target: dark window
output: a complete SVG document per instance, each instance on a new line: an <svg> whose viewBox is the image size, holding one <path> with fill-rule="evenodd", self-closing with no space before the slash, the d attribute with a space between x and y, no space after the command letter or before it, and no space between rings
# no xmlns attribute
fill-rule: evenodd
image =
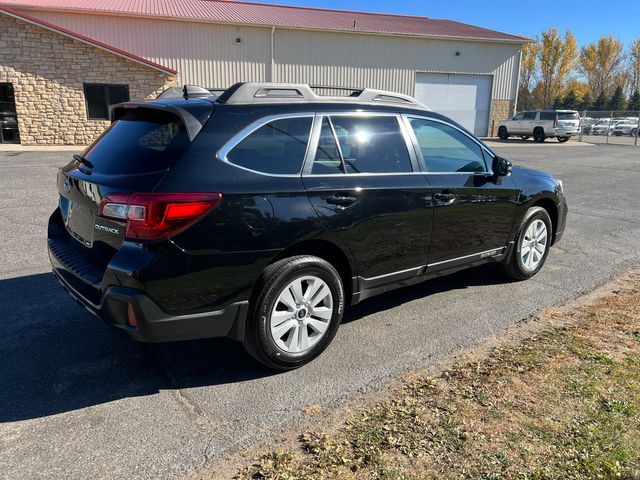
<svg viewBox="0 0 640 480"><path fill-rule="evenodd" d="M273 121L259 128L244 139L227 154L227 160L233 164L257 171L272 174L299 174L306 151L312 120L309 116L300 118L290 118Z"/></svg>
<svg viewBox="0 0 640 480"><path fill-rule="evenodd" d="M540 116L540 120L555 120L556 118L556 113L554 112L541 112Z"/></svg>
<svg viewBox="0 0 640 480"><path fill-rule="evenodd" d="M525 112L524 115L523 120L535 120L536 118L537 112Z"/></svg>
<svg viewBox="0 0 640 480"><path fill-rule="evenodd" d="M317 148L311 174L327 174L344 173L343 163L339 153L335 137L333 132L333 128L328 118L324 117L322 124L321 131Z"/></svg>
<svg viewBox="0 0 640 480"><path fill-rule="evenodd" d="M579 114L576 112L558 112L557 116L559 120L579 120Z"/></svg>
<svg viewBox="0 0 640 480"><path fill-rule="evenodd" d="M334 116L330 118L336 134L347 173L400 173L412 171L411 163L404 137L401 132L397 118L393 116L363 117Z"/></svg>
<svg viewBox="0 0 640 480"><path fill-rule="evenodd" d="M523 120L524 116L524 113L520 113L516 115L513 118L514 121L518 121Z"/></svg>
<svg viewBox="0 0 640 480"><path fill-rule="evenodd" d="M410 122L417 139L427 171L448 173L457 172L486 172L487 170L481 147L471 138L452 127L442 123L411 117Z"/></svg>
<svg viewBox="0 0 640 480"><path fill-rule="evenodd" d="M84 84L84 91L86 103L87 118L91 120L109 120L109 106L115 104L129 101L129 89L128 85Z"/></svg>
<svg viewBox="0 0 640 480"><path fill-rule="evenodd" d="M20 143L19 134L17 115L16 111L13 84L11 83L0 83L0 143Z"/></svg>
<svg viewBox="0 0 640 480"><path fill-rule="evenodd" d="M139 108L126 113L122 118L113 123L83 155L93 164L94 171L106 174L136 174L163 171L172 166L188 148L190 144L184 125L180 119L174 115L153 110Z"/></svg>

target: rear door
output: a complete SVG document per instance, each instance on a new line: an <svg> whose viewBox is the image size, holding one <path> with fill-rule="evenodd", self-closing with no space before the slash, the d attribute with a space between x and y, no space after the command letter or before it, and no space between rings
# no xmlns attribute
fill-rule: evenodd
<svg viewBox="0 0 640 480"><path fill-rule="evenodd" d="M401 119L395 114L338 113L318 116L303 180L311 203L322 219L327 229L348 248L357 263L358 271L367 286L374 286L417 275L426 264L427 248L432 226L432 198L427 180L418 170L415 153L408 142Z"/></svg>
<svg viewBox="0 0 640 480"><path fill-rule="evenodd" d="M489 152L476 140L455 126L440 120L414 116L406 116L407 125L414 137L422 167L431 186L434 199L434 224L429 253L429 267L445 266L451 262L472 260L501 253L510 240L514 222L517 190L511 176L502 177L494 176L490 170L492 158L488 158Z"/></svg>

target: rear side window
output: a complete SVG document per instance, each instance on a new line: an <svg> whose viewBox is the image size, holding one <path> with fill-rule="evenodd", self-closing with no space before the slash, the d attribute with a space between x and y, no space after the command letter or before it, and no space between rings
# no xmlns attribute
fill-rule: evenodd
<svg viewBox="0 0 640 480"><path fill-rule="evenodd" d="M555 120L556 118L556 113L554 112L541 112L540 117L541 120Z"/></svg>
<svg viewBox="0 0 640 480"><path fill-rule="evenodd" d="M247 136L225 156L230 163L255 171L272 174L295 174L300 172L305 155L309 138L312 121L311 116L301 118L291 118L275 120L262 126Z"/></svg>
<svg viewBox="0 0 640 480"><path fill-rule="evenodd" d="M326 116L322 123L320 135L311 173L316 175L345 173L342 161L333 132L333 127Z"/></svg>
<svg viewBox="0 0 640 480"><path fill-rule="evenodd" d="M139 108L126 113L109 127L83 155L93 164L93 171L98 173L124 175L156 172L165 170L173 165L177 160L189 147L190 143L184 125L180 119L174 115L153 110Z"/></svg>
<svg viewBox="0 0 640 480"><path fill-rule="evenodd" d="M579 120L579 114L576 112L560 112L557 114L559 120Z"/></svg>
<svg viewBox="0 0 640 480"><path fill-rule="evenodd" d="M487 171L485 162L481 147L469 137L452 127L441 123L418 118L410 118L410 123L414 131L426 168L428 172L448 173L459 172L479 173Z"/></svg>
<svg viewBox="0 0 640 480"><path fill-rule="evenodd" d="M411 162L405 140L395 116L362 117L332 116L331 121L338 141L344 164L347 173L399 173L412 172Z"/></svg>

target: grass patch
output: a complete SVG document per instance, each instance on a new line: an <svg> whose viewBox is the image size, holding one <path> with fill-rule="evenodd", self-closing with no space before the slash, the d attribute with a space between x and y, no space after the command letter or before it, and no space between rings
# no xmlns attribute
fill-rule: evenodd
<svg viewBox="0 0 640 480"><path fill-rule="evenodd" d="M609 479L640 480L640 276L632 275L613 293L600 299L596 304L567 311L555 310L550 315L565 326L550 328L514 345L508 344L495 349L481 361L457 365L436 378L418 377L407 380L391 399L360 409L336 431L330 433L314 431L301 435L299 449L268 451L237 473L239 479L305 480L310 479L521 479Z"/></svg>

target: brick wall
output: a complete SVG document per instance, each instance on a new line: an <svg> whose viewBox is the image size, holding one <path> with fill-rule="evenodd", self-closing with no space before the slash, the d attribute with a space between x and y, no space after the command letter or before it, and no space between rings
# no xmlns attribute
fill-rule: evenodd
<svg viewBox="0 0 640 480"><path fill-rule="evenodd" d="M500 121L512 117L515 113L515 101L511 100L505 100L493 99L491 105L491 112L489 122L488 136L493 137L497 135L497 129Z"/></svg>
<svg viewBox="0 0 640 480"><path fill-rule="evenodd" d="M164 89L177 83L175 77L100 49L69 38L59 34L0 13L0 82L12 82L14 87L21 143L26 145L41 144L89 144L109 125L108 121L87 120L83 83L128 84L131 99L153 98Z"/></svg>

